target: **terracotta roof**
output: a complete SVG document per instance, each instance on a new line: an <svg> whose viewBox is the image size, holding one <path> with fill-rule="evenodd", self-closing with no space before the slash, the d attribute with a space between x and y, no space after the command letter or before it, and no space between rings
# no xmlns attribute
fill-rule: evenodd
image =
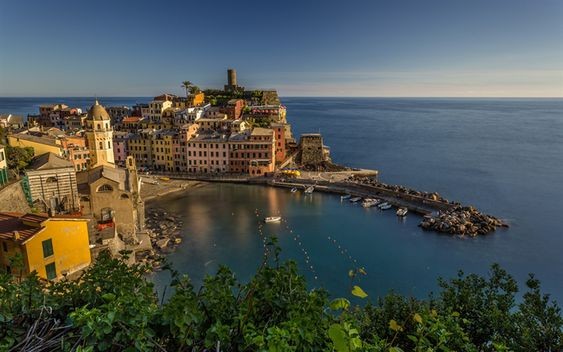
<svg viewBox="0 0 563 352"><path fill-rule="evenodd" d="M33 236L42 229L40 227L32 226L24 224L22 220L22 214L16 213L0 213L0 239L7 240L11 240L15 241L20 244L24 242ZM26 214L27 216L32 214Z"/></svg>
<svg viewBox="0 0 563 352"><path fill-rule="evenodd" d="M122 122L126 122L127 123L132 122L130 123L137 122L138 122L143 118L141 117L132 116L130 117L123 118Z"/></svg>

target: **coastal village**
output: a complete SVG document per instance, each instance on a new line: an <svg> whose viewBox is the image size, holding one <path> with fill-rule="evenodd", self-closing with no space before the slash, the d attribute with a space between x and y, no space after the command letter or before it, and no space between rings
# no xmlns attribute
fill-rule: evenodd
<svg viewBox="0 0 563 352"><path fill-rule="evenodd" d="M102 250L109 250L114 256L130 252L129 260L159 266L161 254L168 252L181 242L182 219L158 209L145 209L145 200L206 181L241 182L286 188L311 194L314 190L341 194L342 200L363 200L364 206L377 206L381 209L398 208L397 215L404 216L408 211L423 214L422 228L439 232L472 236L486 234L506 224L495 218L443 198L439 194L421 192L378 182L378 171L352 169L332 163L329 150L319 133L304 134L296 139L286 117L287 113L275 90L248 90L238 84L236 71L229 68L224 88L203 90L187 80L181 84L187 94L180 96L166 93L155 97L149 103L132 106L103 106L103 101L94 100L88 111L58 103L39 107L38 114L29 116L1 115L0 154L0 269L15 275L24 275L35 271L42 279L51 280L77 276Z"/></svg>

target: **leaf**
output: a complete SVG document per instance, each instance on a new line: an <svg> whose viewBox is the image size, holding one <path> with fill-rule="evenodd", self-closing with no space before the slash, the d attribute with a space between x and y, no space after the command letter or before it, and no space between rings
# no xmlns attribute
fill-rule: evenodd
<svg viewBox="0 0 563 352"><path fill-rule="evenodd" d="M397 323L393 318L389 323L389 328L394 331L403 331L403 330L402 326Z"/></svg>
<svg viewBox="0 0 563 352"><path fill-rule="evenodd" d="M390 347L389 350L389 352L404 352L401 348L397 347Z"/></svg>
<svg viewBox="0 0 563 352"><path fill-rule="evenodd" d="M343 298L336 298L338 299L334 299L330 304L330 308L333 310L346 309L349 307L350 303L347 299Z"/></svg>
<svg viewBox="0 0 563 352"><path fill-rule="evenodd" d="M452 314L453 317L459 317L460 315L460 313L456 311L455 310Z"/></svg>
<svg viewBox="0 0 563 352"><path fill-rule="evenodd" d="M413 318L417 323L422 324L423 321L421 316L417 313L415 313L413 317Z"/></svg>
<svg viewBox="0 0 563 352"><path fill-rule="evenodd" d="M362 267L358 269L358 272L364 275L367 275L367 273L364 267Z"/></svg>
<svg viewBox="0 0 563 352"><path fill-rule="evenodd" d="M337 352L348 352L349 348L347 343L346 334L342 328L341 324L334 324L330 326L330 327L328 332L329 336L332 341Z"/></svg>
<svg viewBox="0 0 563 352"><path fill-rule="evenodd" d="M354 285L352 290L351 293L355 296L362 298L366 298L368 296L363 289L358 286Z"/></svg>

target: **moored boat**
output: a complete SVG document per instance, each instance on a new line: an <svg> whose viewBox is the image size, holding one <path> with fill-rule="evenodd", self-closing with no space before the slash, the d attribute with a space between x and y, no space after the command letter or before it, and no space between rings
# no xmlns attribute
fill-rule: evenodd
<svg viewBox="0 0 563 352"><path fill-rule="evenodd" d="M295 187L291 189L291 193L293 193L297 192L297 187L296 189Z"/></svg>
<svg viewBox="0 0 563 352"><path fill-rule="evenodd" d="M352 199L351 197L349 201L353 203L355 203L361 200L363 198L359 197L353 197Z"/></svg>
<svg viewBox="0 0 563 352"><path fill-rule="evenodd" d="M340 196L341 200L345 200L351 198L351 195L349 194L345 195L342 195L341 198Z"/></svg>
<svg viewBox="0 0 563 352"><path fill-rule="evenodd" d="M378 202L376 201L378 200L367 198L361 203L362 207L367 208L375 206Z"/></svg>
<svg viewBox="0 0 563 352"><path fill-rule="evenodd" d="M310 186L306 188L304 192L306 194L312 194L314 190L314 186Z"/></svg>
<svg viewBox="0 0 563 352"><path fill-rule="evenodd" d="M392 205L387 203L383 203L385 204L379 206L380 209L383 210L387 210L392 208Z"/></svg>
<svg viewBox="0 0 563 352"><path fill-rule="evenodd" d="M271 217L266 217L264 220L265 223L278 222L282 221L280 216L273 216Z"/></svg>
<svg viewBox="0 0 563 352"><path fill-rule="evenodd" d="M404 208L399 208L396 213L396 215L402 217L406 216L407 212L408 214L408 209L403 207Z"/></svg>

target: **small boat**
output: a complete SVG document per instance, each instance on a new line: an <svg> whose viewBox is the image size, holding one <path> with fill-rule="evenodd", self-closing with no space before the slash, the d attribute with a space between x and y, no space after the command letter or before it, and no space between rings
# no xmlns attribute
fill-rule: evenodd
<svg viewBox="0 0 563 352"><path fill-rule="evenodd" d="M340 200L345 200L351 198L351 195L349 194L345 195L344 195L340 197L342 199Z"/></svg>
<svg viewBox="0 0 563 352"><path fill-rule="evenodd" d="M306 188L304 192L306 194L312 194L314 190L314 186L310 186Z"/></svg>
<svg viewBox="0 0 563 352"><path fill-rule="evenodd" d="M399 208L396 213L396 215L401 217L406 216L407 212L408 214L408 209L406 208Z"/></svg>
<svg viewBox="0 0 563 352"><path fill-rule="evenodd" d="M352 199L351 197L349 201L353 203L355 203L361 200L363 198L359 197L353 197Z"/></svg>
<svg viewBox="0 0 563 352"><path fill-rule="evenodd" d="M362 202L362 207L367 208L372 207L376 205L377 205L377 200L368 198Z"/></svg>
<svg viewBox="0 0 563 352"><path fill-rule="evenodd" d="M291 193L293 193L297 192L297 187L296 189L295 187L291 189Z"/></svg>
<svg viewBox="0 0 563 352"><path fill-rule="evenodd" d="M280 216L273 216L271 217L266 217L264 220L265 223L278 222L282 221Z"/></svg>
<svg viewBox="0 0 563 352"><path fill-rule="evenodd" d="M383 210L387 210L392 208L392 205L387 203L383 203L385 204L379 206L380 209Z"/></svg>

